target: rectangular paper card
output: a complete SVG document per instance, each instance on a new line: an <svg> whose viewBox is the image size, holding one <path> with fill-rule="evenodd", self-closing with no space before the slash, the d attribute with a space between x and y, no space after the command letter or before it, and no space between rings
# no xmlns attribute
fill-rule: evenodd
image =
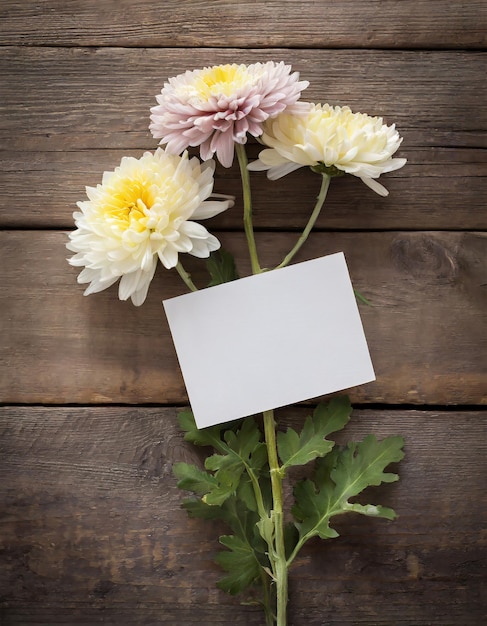
<svg viewBox="0 0 487 626"><path fill-rule="evenodd" d="M344 255L338 253L173 298L163 302L197 427L203 428L324 395L376 380Z"/></svg>

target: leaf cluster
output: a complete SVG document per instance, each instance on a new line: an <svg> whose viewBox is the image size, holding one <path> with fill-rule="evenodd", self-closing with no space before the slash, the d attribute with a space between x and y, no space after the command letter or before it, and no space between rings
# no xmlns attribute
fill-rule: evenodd
<svg viewBox="0 0 487 626"><path fill-rule="evenodd" d="M194 496L185 500L183 506L191 517L223 520L234 533L220 536L220 543L228 549L220 552L216 560L227 573L218 583L224 591L235 594L258 582L263 585L265 595L270 593L270 565L269 554L273 554L274 536L271 486L267 448L256 420L251 417L239 422L198 430L191 411L185 411L178 415L186 440L196 445L210 447L214 450L206 459L203 469L184 463L175 464L174 470L180 488L192 492ZM401 437L391 437L379 442L372 434L360 442L352 442L342 448L326 437L346 426L352 410L348 397L343 396L318 405L312 414L305 419L300 431L291 428L277 433L277 449L280 462L279 474L282 480L291 468L315 462L308 478L298 481L294 486L294 505L291 510L293 521L285 527L286 559L289 566L305 542L315 536L326 539L338 536L337 532L330 524L332 518L350 512L392 520L396 516L392 509L375 504L360 504L353 499L369 487L398 480L397 474L385 471L388 465L400 461L403 457Z"/></svg>
<svg viewBox="0 0 487 626"><path fill-rule="evenodd" d="M258 524L262 516L271 507L271 495L266 446L261 439L261 433L254 419L250 418L236 423L231 428L218 426L197 430L191 410L179 414L180 426L186 431L185 439L199 446L211 446L216 452L206 459L204 470L185 463L174 464L173 472L179 480L178 487L193 492L197 497L186 499L182 504L190 517L223 520L235 534L220 536L220 543L229 549L219 553L215 559L227 573L218 583L222 589L232 594L239 593L260 579L269 562L266 554L268 547L260 534Z"/></svg>
<svg viewBox="0 0 487 626"><path fill-rule="evenodd" d="M306 464L319 457L323 457L333 449L334 442L326 439L326 436L343 428L349 420L350 414L352 409L347 396L333 398L328 404L319 404L312 415L306 418L302 429L299 435L293 428L288 428L286 432L278 432L277 437L277 443L279 456L282 463L281 468L282 472L293 466Z"/></svg>
<svg viewBox="0 0 487 626"><path fill-rule="evenodd" d="M206 263L206 267L210 277L210 282L208 283L208 287L214 286L235 280L239 278L235 260L232 254L220 248L218 251L211 254Z"/></svg>
<svg viewBox="0 0 487 626"><path fill-rule="evenodd" d="M339 536L337 531L329 525L332 517L350 512L354 512L369 516L385 518L391 520L397 517L392 509L373 504L350 503L350 498L356 496L369 486L377 486L384 482L389 483L398 480L398 474L383 471L390 464L400 461L403 457L403 439L399 437L390 437L380 442L373 435L369 435L360 443L350 443L344 447L336 447L324 458L318 460L312 478L298 482L294 489L295 504L292 510L299 533L299 546L312 537L317 535L325 539Z"/></svg>

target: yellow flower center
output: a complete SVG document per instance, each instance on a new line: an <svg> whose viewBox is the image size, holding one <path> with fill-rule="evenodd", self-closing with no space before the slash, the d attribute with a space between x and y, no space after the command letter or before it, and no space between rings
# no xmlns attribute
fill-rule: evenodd
<svg viewBox="0 0 487 626"><path fill-rule="evenodd" d="M251 77L245 66L232 64L228 64L213 67L203 70L197 75L192 87L193 94L198 96L205 101L209 97L221 95L229 96L236 92L235 90L250 83Z"/></svg>
<svg viewBox="0 0 487 626"><path fill-rule="evenodd" d="M116 187L109 192L100 207L100 214L114 225L121 231L131 229L141 232L146 228L148 217L145 210L151 206L153 201L152 195L145 184L141 180L119 179L117 183Z"/></svg>

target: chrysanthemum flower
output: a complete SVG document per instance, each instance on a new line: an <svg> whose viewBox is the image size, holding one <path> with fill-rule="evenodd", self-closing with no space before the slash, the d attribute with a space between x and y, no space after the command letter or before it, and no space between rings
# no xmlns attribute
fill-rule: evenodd
<svg viewBox="0 0 487 626"><path fill-rule="evenodd" d="M384 197L389 192L375 180L382 174L401 168L407 161L403 158L392 158L403 140L393 126L384 125L382 118L374 117L359 113L352 113L350 108L309 103L307 115L295 115L284 112L275 119L265 122L261 142L270 147L260 152L258 160L249 165L250 170L268 170L268 178L275 180L303 166L309 166L325 173L348 173L358 177L373 190Z"/></svg>
<svg viewBox="0 0 487 626"><path fill-rule="evenodd" d="M231 167L233 160L235 143L244 144L249 134L255 137L262 135L262 122L277 115L290 106L301 107L296 103L301 93L308 85L308 81L300 81L298 72L290 74L291 67L286 64L271 62L247 65L227 64L186 72L170 79L156 97L158 104L151 109L151 121L150 130L155 138L160 138L168 153L179 154L190 146L199 146L202 160L210 159L215 153L222 166Z"/></svg>
<svg viewBox="0 0 487 626"><path fill-rule="evenodd" d="M139 159L125 156L114 172L104 172L101 185L85 188L89 200L76 203L81 211L73 214L77 229L71 233L67 248L76 254L69 259L70 265L84 267L78 277L78 283L90 283L84 295L104 290L120 278L119 297L122 301L130 298L135 305L143 304L159 258L167 269L177 266L179 252L185 252L197 257L208 257L210 252L220 247L220 242L201 225L191 220L209 218L229 208L234 203L230 196L223 196L225 200L207 200L212 195L214 160L201 164L197 158L189 159L186 152L181 156L167 154L160 148L154 153L146 153Z"/></svg>

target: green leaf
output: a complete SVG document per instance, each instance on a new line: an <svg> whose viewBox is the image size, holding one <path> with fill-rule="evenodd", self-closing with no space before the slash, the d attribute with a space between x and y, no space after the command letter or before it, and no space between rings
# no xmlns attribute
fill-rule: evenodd
<svg viewBox="0 0 487 626"><path fill-rule="evenodd" d="M397 474L383 471L389 464L403 459L403 441L401 437L389 437L379 443L372 434L359 443L351 443L344 449L335 448L327 457L318 460L314 480L299 481L294 489L295 503L292 512L298 522L297 526L300 533L300 544L316 534L323 538L337 537L337 533L330 525L330 519L334 516L349 512L355 512L370 516L394 519L395 515L393 509L370 504L365 505L349 502L349 498L357 495L370 486L377 486L384 482L395 482L398 478Z"/></svg>
<svg viewBox="0 0 487 626"><path fill-rule="evenodd" d="M398 480L398 474L383 471L391 463L400 461L404 455L402 448L404 442L402 437L390 437L380 442L373 435L369 435L361 443L349 443L338 457L336 466L330 475L340 494L340 502L342 503L359 493L369 486L378 486L383 482L390 483Z"/></svg>
<svg viewBox="0 0 487 626"><path fill-rule="evenodd" d="M294 523L289 522L284 525L284 537L285 549L286 557L288 558L294 550L298 542L299 538L299 533Z"/></svg>
<svg viewBox="0 0 487 626"><path fill-rule="evenodd" d="M228 471L222 469L217 472L214 477L217 482L217 486L203 496L203 502L209 505L222 505L225 501L227 499L235 493L240 481L241 472Z"/></svg>
<svg viewBox="0 0 487 626"><path fill-rule="evenodd" d="M203 429L198 429L195 422L193 414L191 410L180 411L178 415L178 420L181 428L186 432L185 436L185 440L199 446L212 446L218 449L221 442L220 435L223 425L214 426Z"/></svg>
<svg viewBox="0 0 487 626"><path fill-rule="evenodd" d="M259 579L261 571L261 567L255 553L247 541L234 535L220 536L220 543L230 549L229 550L220 552L216 557L216 561L228 574L221 579L217 584L223 590L234 595L244 590Z"/></svg>
<svg viewBox="0 0 487 626"><path fill-rule="evenodd" d="M274 539L274 523L271 517L270 516L264 517L260 519L257 523L257 527L260 535L265 541L268 546L272 546Z"/></svg>
<svg viewBox="0 0 487 626"><path fill-rule="evenodd" d="M263 568L270 568L268 554L269 547L260 534L259 521L270 506L271 491L266 444L262 440L262 434L254 418L247 418L231 425L219 426L198 430L191 411L182 411L179 416L180 425L186 433L185 439L197 445L214 447L215 453L205 460L205 471L182 462L174 466L174 472L179 479L178 487L191 491L201 497L186 499L183 505L189 516L205 519L220 519L226 522L235 534L221 538L223 544L230 549L219 554L215 560L227 571L218 586L232 594L238 593L260 578Z"/></svg>
<svg viewBox="0 0 487 626"><path fill-rule="evenodd" d="M334 446L334 442L324 439L330 433L342 429L348 421L352 410L348 396L334 398L327 404L319 403L312 416L307 417L300 435L294 429L288 428L286 432L278 432L277 437L278 452L282 463L281 469L286 470L289 466L304 465L318 457L322 457L329 453Z"/></svg>
<svg viewBox="0 0 487 626"><path fill-rule="evenodd" d="M214 472L214 476L219 486L204 498L208 504L220 504L236 491L245 471L257 473L262 469L267 457L265 453L265 444L260 441L261 433L255 421L248 417L237 431L228 430L224 432L224 441L220 441L219 448L224 454L214 454L206 459L205 464L206 469Z"/></svg>
<svg viewBox="0 0 487 626"><path fill-rule="evenodd" d="M385 518L391 520L395 519L396 515L393 509L385 507L378 505L362 505L358 503L350 504L349 511L360 513L368 516Z"/></svg>
<svg viewBox="0 0 487 626"><path fill-rule="evenodd" d="M227 512L222 507L216 506L211 506L207 504L200 499L194 498L188 498L182 502L182 508L186 510L188 517L192 518L209 519L221 519L225 520L227 517Z"/></svg>
<svg viewBox="0 0 487 626"><path fill-rule="evenodd" d="M268 549L259 534L257 523L259 519L258 515L247 509L245 504L236 497L231 496L220 506L209 506L199 499L191 498L184 501L183 506L189 516L208 520L217 519L224 520L236 534L229 537L225 536L221 538L221 543L230 548L230 552L223 552L218 554L215 559L228 573L218 584L222 589L233 594L240 592L253 583L261 575L261 567L271 567L266 553Z"/></svg>
<svg viewBox="0 0 487 626"><path fill-rule="evenodd" d="M185 499L182 504L182 508L185 509L190 518L197 518L210 520L219 519L225 521L235 534L253 546L254 550L263 554L265 553L267 546L262 542L257 528L257 524L259 517L257 513L248 507L246 503L240 497L240 492L238 496L232 496L228 498L220 505L209 505L200 498L194 497Z"/></svg>
<svg viewBox="0 0 487 626"><path fill-rule="evenodd" d="M184 411L179 414L179 421L182 427L186 432L185 439L197 445L212 446L217 452L205 460L206 473L196 468L189 470L184 466L178 470L184 480L177 485L183 488L203 495L203 500L207 505L220 506L226 499L235 494L241 482L247 482L248 478L244 471L257 482L259 474L267 462L267 453L265 444L260 441L262 435L254 419L248 418L239 422L239 428L234 425L226 430L221 425L201 430L197 429L192 412Z"/></svg>
<svg viewBox="0 0 487 626"><path fill-rule="evenodd" d="M372 306L370 302L358 291L355 289L354 288L354 293L357 300L368 306Z"/></svg>
<svg viewBox="0 0 487 626"><path fill-rule="evenodd" d="M211 254L206 263L207 268L211 279L208 285L208 287L214 286L235 280L239 278L234 258L232 254L222 249L221 249L216 252Z"/></svg>
<svg viewBox="0 0 487 626"><path fill-rule="evenodd" d="M240 501L247 510L257 513L258 512L258 508L252 483L249 479L245 478L245 479L242 478L237 488L236 496L238 501Z"/></svg>
<svg viewBox="0 0 487 626"><path fill-rule="evenodd" d="M330 517L334 514L330 494L324 490L320 491L311 480L304 480L297 483L294 489L295 504L292 509L292 513L296 519L300 522L297 526L301 537L307 540L313 536L317 535L324 539L337 537L338 533L329 526Z"/></svg>
<svg viewBox="0 0 487 626"><path fill-rule="evenodd" d="M179 481L177 487L181 489L193 492L200 495L208 493L218 487L218 481L210 474L196 467L196 466L181 462L173 465L173 473Z"/></svg>
<svg viewBox="0 0 487 626"><path fill-rule="evenodd" d="M257 526L259 519L259 515L252 510L248 509L244 501L239 498L240 492L239 495L230 497L221 507L225 514L225 520L235 534L250 545L255 552L264 555L267 547L260 536Z"/></svg>

